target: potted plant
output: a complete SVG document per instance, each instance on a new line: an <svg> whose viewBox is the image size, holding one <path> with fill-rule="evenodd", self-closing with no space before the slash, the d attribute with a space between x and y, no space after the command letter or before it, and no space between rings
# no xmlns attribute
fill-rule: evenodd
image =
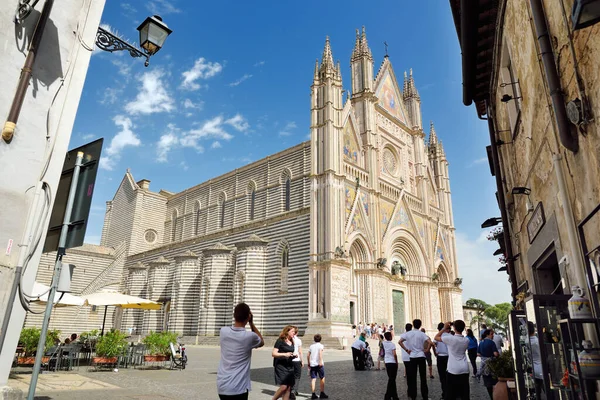
<svg viewBox="0 0 600 400"><path fill-rule="evenodd" d="M494 391L493 393L494 399L499 399L501 400L509 398L508 394L509 390L507 383L509 381L514 381L515 379L514 360L510 348L502 353L500 356L490 361L489 364L490 369L494 377L498 378L498 382L494 387Z"/></svg>
<svg viewBox="0 0 600 400"><path fill-rule="evenodd" d="M168 360L171 352L170 349L170 343L176 343L177 341L178 334L174 332L155 332L151 331L142 341L146 346L148 350L148 354L143 357L146 362L159 362Z"/></svg>
<svg viewBox="0 0 600 400"><path fill-rule="evenodd" d="M41 329L36 327L22 329L20 336L19 343L23 350L23 356L18 358L17 362L21 365L33 365L35 362L35 357L41 333ZM44 347L44 351L46 351L52 346L59 342L60 331L56 330L48 330ZM42 357L42 362L46 363L49 361L49 357Z"/></svg>
<svg viewBox="0 0 600 400"><path fill-rule="evenodd" d="M118 356L122 355L127 345L126 335L116 330L111 330L97 340L96 349L96 355L92 360L92 364L117 364Z"/></svg>

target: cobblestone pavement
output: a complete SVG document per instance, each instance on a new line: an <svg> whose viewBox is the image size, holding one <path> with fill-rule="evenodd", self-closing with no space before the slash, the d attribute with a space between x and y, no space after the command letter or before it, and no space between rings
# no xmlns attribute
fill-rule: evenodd
<svg viewBox="0 0 600 400"><path fill-rule="evenodd" d="M119 372L107 371L95 372L83 367L73 373L58 374L72 381L74 373L95 384L82 384L80 388L53 386L56 390L48 390L49 386L39 386L35 399L96 400L116 399L123 400L210 399L218 399L216 388L216 375L219 359L219 347L200 347L188 346L188 367L183 371L131 369L120 369ZM388 378L385 371L354 371L350 351L326 350L325 355L326 383L325 390L332 400L345 399L383 399ZM264 348L254 351L251 370L252 390L249 396L249 400L270 399L276 390L273 375L271 349ZM303 369L298 399L303 400L311 398L310 381ZM434 364L434 379L429 380L430 398L436 400L441 398L440 384ZM484 387L472 378L471 383L471 399L487 399L488 397ZM398 371L397 387L400 398L406 399L406 381L403 377L403 364ZM40 383L45 379L56 380L54 374L45 374L40 376ZM106 384L102 389L98 389L98 384Z"/></svg>

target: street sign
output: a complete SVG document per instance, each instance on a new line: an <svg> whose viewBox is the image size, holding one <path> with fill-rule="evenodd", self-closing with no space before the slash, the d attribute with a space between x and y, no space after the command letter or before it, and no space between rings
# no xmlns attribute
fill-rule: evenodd
<svg viewBox="0 0 600 400"><path fill-rule="evenodd" d="M58 246L61 229L66 209L70 185L72 180L76 157L78 152L84 152L83 162L78 181L65 248L81 246L84 240L88 219L102 147L103 140L102 138L67 152L51 216L46 240L44 245L43 252L50 252L58 250Z"/></svg>

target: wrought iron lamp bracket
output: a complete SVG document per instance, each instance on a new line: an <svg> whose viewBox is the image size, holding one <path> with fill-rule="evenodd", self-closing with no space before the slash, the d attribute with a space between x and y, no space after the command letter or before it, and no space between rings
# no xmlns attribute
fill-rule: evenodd
<svg viewBox="0 0 600 400"><path fill-rule="evenodd" d="M145 57L146 59L144 65L147 67L149 63L150 56L114 35L103 28L99 27L97 32L95 44L101 49L105 51L111 52L118 51L128 51L132 57Z"/></svg>

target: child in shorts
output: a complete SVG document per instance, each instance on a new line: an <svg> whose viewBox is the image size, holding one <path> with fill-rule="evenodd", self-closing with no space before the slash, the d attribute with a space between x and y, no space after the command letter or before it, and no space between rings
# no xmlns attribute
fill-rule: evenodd
<svg viewBox="0 0 600 400"><path fill-rule="evenodd" d="M320 334L316 334L314 337L314 343L309 348L307 357L308 361L308 367L311 379L312 396L311 399L325 399L330 397L324 393L325 375L323 357L323 352L324 346L320 343L322 338ZM320 394L318 397L315 392L315 387L317 375L320 379Z"/></svg>

